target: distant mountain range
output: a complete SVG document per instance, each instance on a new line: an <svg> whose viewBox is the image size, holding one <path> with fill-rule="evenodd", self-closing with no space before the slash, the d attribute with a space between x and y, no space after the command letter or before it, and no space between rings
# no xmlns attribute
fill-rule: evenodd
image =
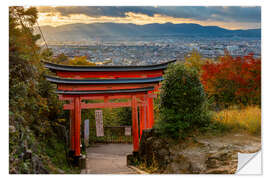
<svg viewBox="0 0 270 180"><path fill-rule="evenodd" d="M49 26L42 26L41 28L44 34L45 38L49 41L74 41L89 40L100 37L102 38L133 37L164 37L168 36L191 37L246 37L261 38L261 29L235 30L230 30L218 27L219 26L203 26L196 24L171 24L173 23L158 24L158 23L142 25L130 24L106 23L94 23L92 24L72 24L55 27Z"/></svg>

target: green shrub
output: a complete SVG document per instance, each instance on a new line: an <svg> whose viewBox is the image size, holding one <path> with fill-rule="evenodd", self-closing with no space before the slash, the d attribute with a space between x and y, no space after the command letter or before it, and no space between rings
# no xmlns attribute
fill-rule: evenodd
<svg viewBox="0 0 270 180"><path fill-rule="evenodd" d="M207 109L206 97L204 92L203 87L199 79L197 71L191 68L187 68L182 64L171 64L166 71L164 77L160 94L159 119L156 124L156 128L165 136L169 136L173 138L185 137L188 131L193 129L207 126L210 122L210 118Z"/></svg>
<svg viewBox="0 0 270 180"><path fill-rule="evenodd" d="M54 169L65 167L69 168L65 158L65 142L62 135L56 132L56 124L60 124L59 119L63 119L64 115L62 108L62 102L59 101L57 95L54 93L56 86L48 82L45 78L47 72L40 60L50 60L50 50L42 50L36 43L40 35L34 33L34 29L38 16L36 8L32 7L26 9L19 6L11 6L9 9L9 174L30 173L54 173ZM54 143L51 144L50 140L57 142L61 148L56 148ZM32 151L31 156L26 156L27 151ZM63 127L67 123L61 122ZM61 165L66 162L66 166ZM61 163L56 163L57 160Z"/></svg>

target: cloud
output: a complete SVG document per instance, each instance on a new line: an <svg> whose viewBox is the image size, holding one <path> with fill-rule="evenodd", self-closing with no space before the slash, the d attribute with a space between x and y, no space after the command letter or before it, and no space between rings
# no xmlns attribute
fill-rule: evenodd
<svg viewBox="0 0 270 180"><path fill-rule="evenodd" d="M252 7L228 6L230 7L220 6L159 6L155 7L149 6L104 6L100 7L90 6L55 6L57 7L40 6L38 9L41 15L42 13L41 19L46 20L47 24L51 21L55 21L54 24L61 24L60 21L62 21L62 24L80 23L106 22L127 23L143 24L152 23L164 23L168 22L175 23L181 23L185 22L196 23L203 25L218 25L222 27L237 29L236 25L239 25L239 28L256 28L260 27L261 21L261 8L256 6ZM51 19L44 16L51 17Z"/></svg>
<svg viewBox="0 0 270 180"><path fill-rule="evenodd" d="M218 21L231 22L255 22L260 23L261 19L261 7L248 7L232 6L228 7L220 6L219 7L215 6L162 6L155 7L147 6L104 6L100 7L90 6L59 6L57 7L40 7L41 12L45 12L46 10L52 12L59 12L63 16L68 16L72 14L84 14L88 16L97 17L105 16L116 17L125 17L127 12L145 14L152 17L156 14L164 15L173 17L178 18L190 18L198 20Z"/></svg>

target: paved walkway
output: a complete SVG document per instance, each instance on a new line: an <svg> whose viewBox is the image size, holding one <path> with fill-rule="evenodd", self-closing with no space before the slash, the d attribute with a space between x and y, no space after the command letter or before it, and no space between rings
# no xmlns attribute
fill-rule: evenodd
<svg viewBox="0 0 270 180"><path fill-rule="evenodd" d="M81 171L84 174L136 174L136 172L132 169L126 166L126 155L131 153L132 151L132 144L95 144L95 145L88 148L87 150L86 169Z"/></svg>

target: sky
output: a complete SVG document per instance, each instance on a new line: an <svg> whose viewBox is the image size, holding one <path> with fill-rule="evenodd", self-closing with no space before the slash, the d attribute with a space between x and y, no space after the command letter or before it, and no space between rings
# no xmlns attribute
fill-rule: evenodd
<svg viewBox="0 0 270 180"><path fill-rule="evenodd" d="M83 23L87 24L94 23L131 23L139 25L154 23L172 23L176 24L181 23L194 23L206 26L217 26L228 29L251 29L260 28L261 24L261 8L256 6L227 6L229 7L221 6L149 6L102 6L98 7L92 6L39 6L37 8L39 12L39 17L38 21L41 26L49 25L50 26L58 26L76 23Z"/></svg>

